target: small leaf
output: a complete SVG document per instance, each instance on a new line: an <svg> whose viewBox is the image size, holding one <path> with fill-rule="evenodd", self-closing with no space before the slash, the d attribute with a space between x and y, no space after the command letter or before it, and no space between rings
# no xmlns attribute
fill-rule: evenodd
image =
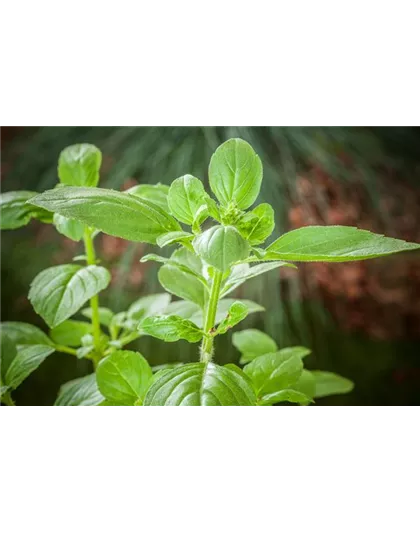
<svg viewBox="0 0 420 533"><path fill-rule="evenodd" d="M248 307L243 303L239 301L235 301L230 307L227 315L221 322L217 329L216 334L224 334L229 329L233 327L245 318L248 314Z"/></svg>
<svg viewBox="0 0 420 533"><path fill-rule="evenodd" d="M246 264L236 266L237 270L232 272L229 277L225 280L221 294L224 296L235 290L246 281L252 278L277 268L284 267L290 267L294 268L296 266L280 261L264 264L260 264L250 267Z"/></svg>
<svg viewBox="0 0 420 533"><path fill-rule="evenodd" d="M89 144L75 144L64 149L59 156L58 169L58 175L61 183L72 186L77 186L96 187L99 181L99 172L102 160L102 155L99 149L93 145Z"/></svg>
<svg viewBox="0 0 420 533"><path fill-rule="evenodd" d="M152 315L161 314L165 311L170 302L171 298L170 294L164 293L160 293L142 297L135 301L129 308L127 312L128 317L135 320L139 320Z"/></svg>
<svg viewBox="0 0 420 533"><path fill-rule="evenodd" d="M212 363L192 363L170 370L166 370L151 386L144 401L144 405L153 406L162 406L166 405L177 406L247 406L256 404L255 395L247 380L242 377L236 372L224 367L218 366Z"/></svg>
<svg viewBox="0 0 420 533"><path fill-rule="evenodd" d="M218 225L207 230L203 233L195 237L193 244L196 253L206 262L220 271L225 272L235 263L247 258L249 253L249 245L247 242L233 226L222 226Z"/></svg>
<svg viewBox="0 0 420 533"><path fill-rule="evenodd" d="M46 357L55 351L54 347L43 345L38 345L18 345L16 355L8 366L4 381L5 385L13 389L17 388L22 382L27 377L46 359Z"/></svg>
<svg viewBox="0 0 420 533"><path fill-rule="evenodd" d="M87 358L87 356L93 352L95 348L94 347L92 343L91 345L83 346L77 349L76 354L77 358L80 359Z"/></svg>
<svg viewBox="0 0 420 533"><path fill-rule="evenodd" d="M51 217L47 210L33 206L27 203L27 201L37 195L38 193L30 191L13 191L0 194L0 219L1 223L0 228L2 230L8 230L20 228L28 224L32 218L39 218L41 221L50 222Z"/></svg>
<svg viewBox="0 0 420 533"><path fill-rule="evenodd" d="M169 186L159 183L155 185L145 184L137 185L125 191L125 193L131 194L147 200L154 203L164 210L168 212L168 205L167 198L169 190Z"/></svg>
<svg viewBox="0 0 420 533"><path fill-rule="evenodd" d="M158 276L159 282L165 290L179 297L195 303L201 307L204 307L206 300L208 291L206 287L196 274L187 272L171 262L171 264L165 264L159 269Z"/></svg>
<svg viewBox="0 0 420 533"><path fill-rule="evenodd" d="M109 326L114 315L113 311L111 309L103 307L99 307L99 320L100 324L109 327ZM91 320L92 318L92 310L89 306L89 308L82 309L81 314Z"/></svg>
<svg viewBox="0 0 420 533"><path fill-rule="evenodd" d="M312 375L315 379L315 398L319 398L332 395L349 393L353 390L354 386L353 382L343 377L331 372L319 371L311 371Z"/></svg>
<svg viewBox="0 0 420 533"><path fill-rule="evenodd" d="M353 227L341 226L309 226L288 232L275 241L267 248L267 252L276 254L276 258L292 261L316 261L337 262L361 260L384 256L402 251L420 249L420 244L407 242L400 240L386 237Z"/></svg>
<svg viewBox="0 0 420 533"><path fill-rule="evenodd" d="M200 329L192 322L175 315L169 316L165 315L148 317L142 321L139 327L141 332L163 340L166 342L173 342L184 339L192 343L200 341L203 336L203 331Z"/></svg>
<svg viewBox="0 0 420 533"><path fill-rule="evenodd" d="M152 254L147 254L140 259L141 264L142 263L150 261L153 261L161 263L165 263L169 261L169 258L167 257L160 256L156 254L150 253Z"/></svg>
<svg viewBox="0 0 420 533"><path fill-rule="evenodd" d="M200 207L204 205L207 206L206 201L207 194L201 181L193 176L189 175L185 175L173 181L170 187L168 195L168 203L171 213L181 222L191 226Z"/></svg>
<svg viewBox="0 0 420 533"><path fill-rule="evenodd" d="M74 219L111 235L135 242L146 242L154 244L158 237L169 232L182 230L177 221L156 204L134 195L101 188L77 187L63 187L47 191L31 199L29 203Z"/></svg>
<svg viewBox="0 0 420 533"><path fill-rule="evenodd" d="M209 216L215 220L219 222L221 222L221 216L219 208L217 204L211 197L207 196L205 199L208 210Z"/></svg>
<svg viewBox="0 0 420 533"><path fill-rule="evenodd" d="M286 389L273 393L265 395L261 398L260 405L271 405L282 402L296 403L302 405L307 405L312 402L312 399L301 392L291 389Z"/></svg>
<svg viewBox="0 0 420 533"><path fill-rule="evenodd" d="M54 213L53 219L53 223L56 228L58 232L72 240L78 242L83 238L85 226L80 222L76 220L68 218L57 213Z"/></svg>
<svg viewBox="0 0 420 533"><path fill-rule="evenodd" d="M86 267L75 265L61 265L46 269L36 276L31 285L28 297L37 313L41 316L51 328L56 327L79 310L86 301L108 286L110 279L110 274L105 268L93 265Z"/></svg>
<svg viewBox="0 0 420 533"><path fill-rule="evenodd" d="M252 379L258 397L271 393L277 392L283 389L291 388L298 380L302 372L303 366L301 358L297 356L290 357L279 352L275 352L259 356L250 363L244 367L244 372Z"/></svg>
<svg viewBox="0 0 420 533"><path fill-rule="evenodd" d="M190 233L182 231L173 232L167 233L157 238L156 242L158 246L162 248L162 247L176 243L190 242L194 236Z"/></svg>
<svg viewBox="0 0 420 533"><path fill-rule="evenodd" d="M277 344L272 338L262 331L255 329L246 329L246 330L235 332L232 337L233 345L242 353L241 364L247 363L259 356L277 351Z"/></svg>
<svg viewBox="0 0 420 533"><path fill-rule="evenodd" d="M231 202L241 209L246 209L252 205L258 196L260 190L263 173L261 161L250 145L242 139L230 139L217 148L211 159L209 169L209 175L210 187L219 201L223 206L227 206Z"/></svg>
<svg viewBox="0 0 420 533"><path fill-rule="evenodd" d="M311 350L305 347L299 346L294 346L292 347L287 347L280 350L279 353L288 357L294 356L295 355L301 358L302 359L311 353Z"/></svg>
<svg viewBox="0 0 420 533"><path fill-rule="evenodd" d="M105 397L108 400L128 405L133 405L140 400L142 402L150 383L152 379L152 371L147 361L140 353L132 351L125 350L123 351L117 351L103 359L99 364L97 368L97 379L99 390Z"/></svg>
<svg viewBox="0 0 420 533"><path fill-rule="evenodd" d="M92 325L86 322L72 320L68 320L50 330L50 337L55 343L67 346L76 347L81 346L82 342L81 340L83 336L92 332Z"/></svg>
<svg viewBox="0 0 420 533"><path fill-rule="evenodd" d="M102 403L104 399L98 388L96 378L96 374L94 373L68 382L61 386L58 396L54 405L57 406L96 406Z"/></svg>
<svg viewBox="0 0 420 533"><path fill-rule="evenodd" d="M206 204L200 206L196 212L194 218L192 225L192 229L194 233L199 233L200 231L200 227L208 217L209 215L209 209L207 205L207 203L204 203Z"/></svg>
<svg viewBox="0 0 420 533"><path fill-rule="evenodd" d="M257 206L253 211L246 213L237 226L238 229L243 236L253 245L263 243L272 233L275 225L274 218L274 210L269 204L264 203Z"/></svg>

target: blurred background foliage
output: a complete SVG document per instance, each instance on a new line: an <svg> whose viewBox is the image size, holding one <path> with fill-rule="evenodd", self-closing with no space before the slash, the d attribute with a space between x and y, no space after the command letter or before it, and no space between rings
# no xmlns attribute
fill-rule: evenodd
<svg viewBox="0 0 420 533"><path fill-rule="evenodd" d="M20 189L40 191L53 187L57 181L56 165L60 151L72 143L89 142L98 146L104 154L100 186L123 190L137 183L170 183L179 176L190 172L207 183L207 168L211 154L220 143L231 137L240 137L250 142L263 161L264 179L259 201L272 203L276 213L276 231L272 239L287 230L310 224L336 224L351 225L420 243L420 128L200 127L41 127L36 128L2 128L1 184L3 192ZM297 272L288 269L270 273L250 281L241 288L239 296L255 300L266 307L266 312L248 317L241 327L257 327L272 335L281 347L298 344L310 347L314 353L307 358L309 368L335 371L353 380L356 385L352 394L319 400L322 404L361 405L418 404L420 399L420 254L403 254L392 258L352 263L302 265ZM51 265L70 261L82 246L57 234L52 226L33 221L28 227L2 234L2 290L1 303L2 319L30 322L46 329L26 298L30 282L39 271ZM151 247L99 234L96 240L98 253L114 275L111 287L100 296L102 304L120 312L141 295L162 291L157 282L157 266L138 261ZM17 404L52 404L61 383L90 372L90 363L64 354L53 354L15 393ZM196 360L198 347L182 341L171 345L146 337L132 344L153 363ZM230 334L218 339L216 359L219 363L237 362L239 355L230 343Z"/></svg>

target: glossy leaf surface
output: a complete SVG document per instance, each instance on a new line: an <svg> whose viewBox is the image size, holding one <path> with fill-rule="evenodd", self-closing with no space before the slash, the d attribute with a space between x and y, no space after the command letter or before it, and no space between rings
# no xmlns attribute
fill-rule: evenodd
<svg viewBox="0 0 420 533"><path fill-rule="evenodd" d="M233 327L241 321L247 317L248 313L248 307L244 303L239 301L235 301L229 308L227 315L223 319L220 323L217 329L216 334L223 334L227 332L227 330Z"/></svg>
<svg viewBox="0 0 420 533"><path fill-rule="evenodd" d="M160 184L153 185L145 184L137 185L125 191L125 192L139 197L150 201L157 205L167 212L168 206L167 198L169 190L169 186L158 183Z"/></svg>
<svg viewBox="0 0 420 533"><path fill-rule="evenodd" d="M141 332L160 339L166 342L173 342L184 339L192 343L200 341L203 335L203 331L198 328L193 322L175 315L162 315L160 316L156 316L148 317L142 321L139 327Z"/></svg>
<svg viewBox="0 0 420 533"><path fill-rule="evenodd" d="M64 149L59 156L58 169L58 175L61 183L71 186L75 186L96 187L99 181L99 172L102 160L102 155L98 148L90 144L75 144Z"/></svg>
<svg viewBox="0 0 420 533"><path fill-rule="evenodd" d="M246 214L240 222L238 228L241 233L252 245L261 244L270 236L274 229L275 224L274 219L274 210L269 204L265 203L259 205L250 212Z"/></svg>
<svg viewBox="0 0 420 533"><path fill-rule="evenodd" d="M315 380L315 393L314 397L319 398L337 394L344 394L352 391L354 386L353 382L348 379L331 372L321 371L312 371L311 373Z"/></svg>
<svg viewBox="0 0 420 533"><path fill-rule="evenodd" d="M104 399L98 388L96 378L96 374L93 373L83 377L73 380L62 385L55 403L56 406L96 406L102 403Z"/></svg>
<svg viewBox="0 0 420 533"><path fill-rule="evenodd" d="M14 389L21 384L23 380L27 377L51 354L55 351L54 347L45 345L18 345L16 355L10 363L5 374L5 384L12 389Z"/></svg>

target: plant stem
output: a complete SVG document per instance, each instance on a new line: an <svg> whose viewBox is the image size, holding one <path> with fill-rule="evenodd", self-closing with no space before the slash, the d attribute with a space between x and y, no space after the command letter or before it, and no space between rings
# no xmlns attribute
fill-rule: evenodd
<svg viewBox="0 0 420 533"><path fill-rule="evenodd" d="M66 346L56 344L55 347L56 350L63 353L68 353L73 355L77 355L77 351L74 349L70 348Z"/></svg>
<svg viewBox="0 0 420 533"><path fill-rule="evenodd" d="M7 391L2 395L1 400L1 402L9 406L15 406L15 404L11 396L9 391Z"/></svg>
<svg viewBox="0 0 420 533"><path fill-rule="evenodd" d="M101 332L99 314L99 299L97 294L90 299L90 305L92 312L91 324L92 323L95 352L96 357L93 359L94 367L98 363L102 356L100 344ZM92 235L92 228L85 228L84 233L84 242L88 265L96 265L96 258Z"/></svg>
<svg viewBox="0 0 420 533"><path fill-rule="evenodd" d="M209 299L206 313L204 330L207 336L203 338L201 348L200 361L207 363L211 361L213 354L213 347L214 339L211 333L215 325L216 314L219 300L223 273L215 270L211 291Z"/></svg>

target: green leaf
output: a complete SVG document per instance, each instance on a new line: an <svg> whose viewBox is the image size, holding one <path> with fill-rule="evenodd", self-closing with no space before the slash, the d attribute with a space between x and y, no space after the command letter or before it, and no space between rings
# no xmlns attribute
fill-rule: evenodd
<svg viewBox="0 0 420 533"><path fill-rule="evenodd" d="M243 303L239 301L235 301L230 307L227 316L222 320L217 329L216 334L224 334L229 329L233 327L241 321L247 317L248 313L248 307Z"/></svg>
<svg viewBox="0 0 420 533"><path fill-rule="evenodd" d="M305 347L299 346L294 346L292 347L288 347L284 348L279 351L282 355L284 355L288 357L295 356L295 355L301 358L302 359L311 353L311 350Z"/></svg>
<svg viewBox="0 0 420 533"><path fill-rule="evenodd" d="M80 222L76 220L68 218L58 214L59 213L54 213L53 220L54 225L59 233L65 236L74 241L78 242L83 238L85 226Z"/></svg>
<svg viewBox="0 0 420 533"><path fill-rule="evenodd" d="M312 399L301 392L291 389L285 389L280 391L273 393L265 395L261 398L260 403L262 405L271 405L282 402L296 403L302 405L307 405L312 402Z"/></svg>
<svg viewBox="0 0 420 533"><path fill-rule="evenodd" d="M275 241L267 248L267 252L274 254L279 259L294 261L316 261L337 262L361 260L384 256L402 251L420 249L420 244L406 242L352 227L342 226L309 226L288 232Z"/></svg>
<svg viewBox="0 0 420 533"><path fill-rule="evenodd" d="M95 348L93 344L90 345L84 346L83 346L77 349L76 354L77 358L80 359L87 358L88 355L93 352Z"/></svg>
<svg viewBox="0 0 420 533"><path fill-rule="evenodd" d="M298 380L293 387L293 389L300 392L304 394L310 398L314 398L316 393L316 382L312 372L305 369L303 369L302 373Z"/></svg>
<svg viewBox="0 0 420 533"><path fill-rule="evenodd" d="M1 194L0 195L0 210L1 230L8 230L20 228L28 224L32 218L37 218L45 222L51 222L51 215L45 210L26 203L30 199L37 195L39 193L28 191L13 191Z"/></svg>
<svg viewBox="0 0 420 533"><path fill-rule="evenodd" d="M268 334L256 329L246 329L233 334L232 339L233 345L241 352L242 356L240 362L243 364L247 363L259 356L277 351L278 348L276 343Z"/></svg>
<svg viewBox="0 0 420 533"><path fill-rule="evenodd" d="M114 315L113 311L111 309L103 307L99 307L99 320L100 324L109 327L109 326ZM92 310L89 306L89 308L82 309L81 314L91 320L92 318Z"/></svg>
<svg viewBox="0 0 420 533"><path fill-rule="evenodd" d="M222 297L233 291L246 281L269 271L282 267L290 267L295 268L295 266L281 261L277 261L272 263L260 264L251 267L247 264L238 265L233 268L231 273L224 283L221 293Z"/></svg>
<svg viewBox="0 0 420 533"><path fill-rule="evenodd" d="M171 298L170 294L164 293L158 293L142 297L134 302L129 308L127 312L128 317L135 320L139 320L150 316L158 314L162 314L166 309L170 302Z"/></svg>
<svg viewBox="0 0 420 533"><path fill-rule="evenodd" d="M240 221L237 227L241 234L253 245L263 243L271 234L275 226L274 217L274 210L269 204L264 203L257 206L253 211L246 213Z"/></svg>
<svg viewBox="0 0 420 533"><path fill-rule="evenodd" d="M27 377L46 359L46 357L55 351L54 346L38 345L18 345L16 355L10 363L5 374L4 384L13 389L17 388L22 382Z"/></svg>
<svg viewBox="0 0 420 533"><path fill-rule="evenodd" d="M279 352L274 352L257 357L250 363L244 367L244 372L252 379L258 397L292 387L300 377L303 368L302 359L297 356L290 357L286 354Z"/></svg>
<svg viewBox="0 0 420 533"><path fill-rule="evenodd" d="M96 406L102 403L104 399L98 388L96 378L96 374L94 373L68 382L61 386L58 396L54 405L57 406Z"/></svg>
<svg viewBox="0 0 420 533"><path fill-rule="evenodd" d="M56 327L79 310L87 300L108 286L110 279L110 274L105 268L95 265L84 267L71 264L51 267L43 271L35 277L31 285L28 297L37 313L41 316L51 328Z"/></svg>
<svg viewBox="0 0 420 533"><path fill-rule="evenodd" d="M156 242L159 247L163 247L169 245L180 242L188 242L192 240L194 236L190 233L182 231L178 231L174 232L171 232L163 235L157 238Z"/></svg>
<svg viewBox="0 0 420 533"><path fill-rule="evenodd" d="M45 333L35 326L26 323L18 322L3 322L1 325L1 334L6 336L16 345L42 345L53 346L52 342Z"/></svg>
<svg viewBox="0 0 420 533"><path fill-rule="evenodd" d="M192 322L175 315L162 315L158 316L148 317L142 321L139 327L141 332L163 340L166 342L173 342L184 339L192 343L200 341L203 336L203 331L200 329Z"/></svg>
<svg viewBox="0 0 420 533"><path fill-rule="evenodd" d="M151 253L152 254L147 254L140 259L141 264L142 263L150 261L153 261L161 263L167 263L169 260L169 258L155 254Z"/></svg>
<svg viewBox="0 0 420 533"><path fill-rule="evenodd" d="M250 250L248 243L233 226L223 226L217 225L207 230L194 238L193 245L196 253L209 264L220 271L225 272L235 263L247 258Z"/></svg>
<svg viewBox="0 0 420 533"><path fill-rule="evenodd" d="M247 406L256 404L255 395L247 380L234 371L225 367L218 366L212 363L191 363L175 369L165 371L151 386L144 401L144 405L153 406L162 406L166 405L175 406Z"/></svg>
<svg viewBox="0 0 420 533"><path fill-rule="evenodd" d="M76 347L81 346L82 342L82 337L88 334L92 333L92 324L85 322L72 320L68 320L50 330L50 337L55 343L67 346Z"/></svg>
<svg viewBox="0 0 420 533"><path fill-rule="evenodd" d="M5 377L8 369L17 354L17 349L15 343L6 335L2 328L1 332L0 345L0 381L3 386L6 382ZM6 386L6 390L10 387Z"/></svg>
<svg viewBox="0 0 420 533"><path fill-rule="evenodd" d="M182 230L177 221L157 205L149 201L133 195L106 189L79 187L64 187L47 191L31 199L30 203L79 221L113 236L120 237L131 241L146 242L154 244L159 236L169 232Z"/></svg>
<svg viewBox="0 0 420 533"><path fill-rule="evenodd" d="M128 405L134 405L135 403L142 402L153 376L151 368L146 360L140 353L132 351L125 350L123 351L117 351L103 359L99 364L97 368L97 380L99 389L106 399L112 401Z"/></svg>
<svg viewBox="0 0 420 533"><path fill-rule="evenodd" d="M207 203L204 203L206 204L200 206L196 212L194 218L192 225L192 229L194 233L199 233L200 231L200 227L208 217L209 215L209 209Z"/></svg>
<svg viewBox="0 0 420 533"><path fill-rule="evenodd" d="M197 318L202 321L202 316L203 312L200 306L192 302L180 300L181 301L173 301L166 307L165 312L166 315L176 315L182 318L186 319L190 319L193 317ZM196 320L192 320L197 326Z"/></svg>
<svg viewBox="0 0 420 533"><path fill-rule="evenodd" d="M185 299L195 303L201 307L204 307L206 300L208 291L202 281L198 278L196 274L187 272L178 267L177 265L168 263L163 265L159 270L158 275L159 282L165 290L183 299Z"/></svg>
<svg viewBox="0 0 420 533"><path fill-rule="evenodd" d="M185 175L173 181L170 187L168 195L168 203L171 213L181 222L191 226L193 223L197 212L200 207L204 205L207 205L205 200L208 196L201 181L192 175Z"/></svg>
<svg viewBox="0 0 420 533"><path fill-rule="evenodd" d="M312 375L315 379L315 393L314 397L319 398L332 395L349 393L353 390L354 386L353 382L343 377L331 372L319 371L311 371Z"/></svg>
<svg viewBox="0 0 420 533"><path fill-rule="evenodd" d="M241 209L246 209L252 205L258 196L260 190L263 173L262 164L258 156L250 145L242 139L230 139L217 148L211 159L209 169L209 176L210 186L213 192L219 201L223 206L227 206L231 202Z"/></svg>
<svg viewBox="0 0 420 533"><path fill-rule="evenodd" d="M102 155L98 148L90 144L76 144L66 148L60 153L58 165L58 175L61 183L72 186L77 186L96 187L99 181L99 172L102 160Z"/></svg>
<svg viewBox="0 0 420 533"><path fill-rule="evenodd" d="M152 202L157 205L164 210L168 212L168 205L167 198L169 190L169 186L159 183L155 185L145 184L137 185L125 191L127 193L134 195Z"/></svg>

